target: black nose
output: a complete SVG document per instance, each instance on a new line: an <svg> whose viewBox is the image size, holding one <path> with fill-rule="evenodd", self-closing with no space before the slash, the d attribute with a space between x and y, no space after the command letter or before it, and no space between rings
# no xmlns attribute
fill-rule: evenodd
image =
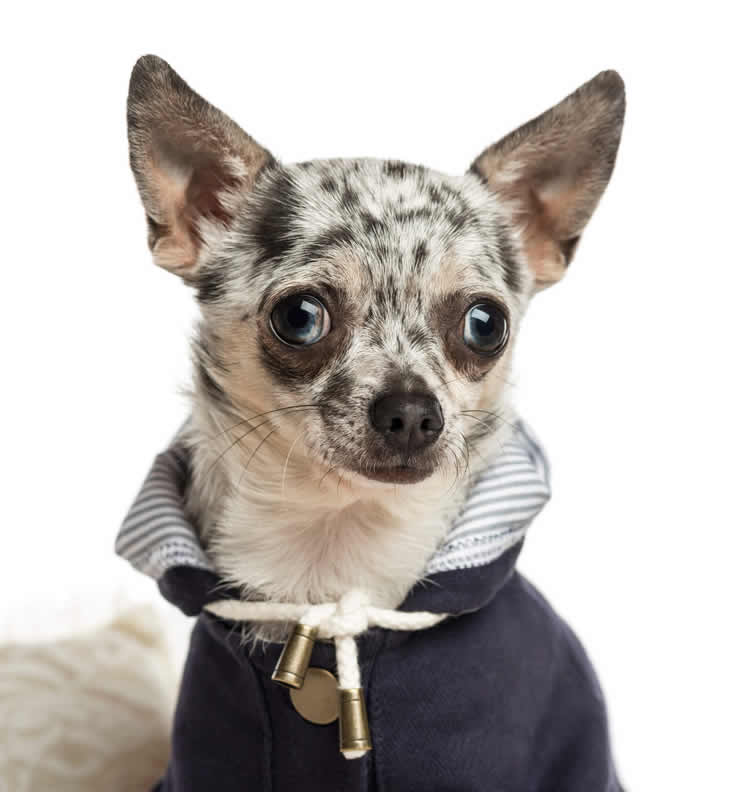
<svg viewBox="0 0 750 792"><path fill-rule="evenodd" d="M444 424L440 404L434 396L419 393L393 392L382 396L373 403L371 411L371 422L375 429L381 434L391 446L401 451L414 452L421 450L435 441L441 433Z"/></svg>

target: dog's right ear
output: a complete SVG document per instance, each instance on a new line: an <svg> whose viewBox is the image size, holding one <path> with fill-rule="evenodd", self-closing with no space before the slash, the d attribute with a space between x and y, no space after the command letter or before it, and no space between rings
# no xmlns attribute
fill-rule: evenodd
<svg viewBox="0 0 750 792"><path fill-rule="evenodd" d="M131 165L147 217L149 245L156 263L192 282L196 277L205 243L209 237L230 224L241 195L251 189L261 169L273 160L272 156L229 118L193 91L165 61L152 54L138 59L131 76L127 107L128 133Z"/></svg>

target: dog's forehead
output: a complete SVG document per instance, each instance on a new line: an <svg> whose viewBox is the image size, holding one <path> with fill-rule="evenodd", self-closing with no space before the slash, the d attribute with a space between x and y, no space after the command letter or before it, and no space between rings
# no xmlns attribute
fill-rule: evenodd
<svg viewBox="0 0 750 792"><path fill-rule="evenodd" d="M272 168L257 189L246 241L254 247L252 278L265 291L271 291L287 282L318 279L331 280L346 289L376 296L379 288L404 289L424 285L431 294L463 288L489 288L512 295L522 289L522 276L512 235L495 199L474 175L451 176L408 163L367 159L315 161Z"/></svg>

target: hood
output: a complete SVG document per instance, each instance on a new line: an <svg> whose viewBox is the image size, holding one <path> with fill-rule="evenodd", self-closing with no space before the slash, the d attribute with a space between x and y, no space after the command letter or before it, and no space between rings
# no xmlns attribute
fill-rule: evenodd
<svg viewBox="0 0 750 792"><path fill-rule="evenodd" d="M546 456L530 430L521 420L514 424L512 434L488 465L472 482L462 509L427 565L423 579L412 589L399 608L405 611L429 611L456 614L476 610L491 600L512 574L528 527L550 497L548 466ZM178 435L170 447L157 456L120 529L116 541L116 552L140 571L156 580L163 595L188 615L197 615L208 602L223 598L236 598L238 594L222 584L200 541L198 528L188 519L184 509L184 495L190 475L190 454Z"/></svg>

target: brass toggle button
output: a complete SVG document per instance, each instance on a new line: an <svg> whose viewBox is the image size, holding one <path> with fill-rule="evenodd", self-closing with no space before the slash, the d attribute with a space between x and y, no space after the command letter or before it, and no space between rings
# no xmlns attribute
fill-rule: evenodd
<svg viewBox="0 0 750 792"><path fill-rule="evenodd" d="M302 688L309 665L312 652L319 628L302 624L297 624L288 638L272 675L272 680L285 686L295 689Z"/></svg>
<svg viewBox="0 0 750 792"><path fill-rule="evenodd" d="M360 756L372 748L363 688L339 689L339 703L340 707L339 720L340 751L345 754L352 753L356 756Z"/></svg>
<svg viewBox="0 0 750 792"><path fill-rule="evenodd" d="M291 702L297 713L308 722L319 725L326 725L334 722L339 716L338 684L336 678L327 670L311 666L306 675L304 685L298 689L293 689L289 691Z"/></svg>

